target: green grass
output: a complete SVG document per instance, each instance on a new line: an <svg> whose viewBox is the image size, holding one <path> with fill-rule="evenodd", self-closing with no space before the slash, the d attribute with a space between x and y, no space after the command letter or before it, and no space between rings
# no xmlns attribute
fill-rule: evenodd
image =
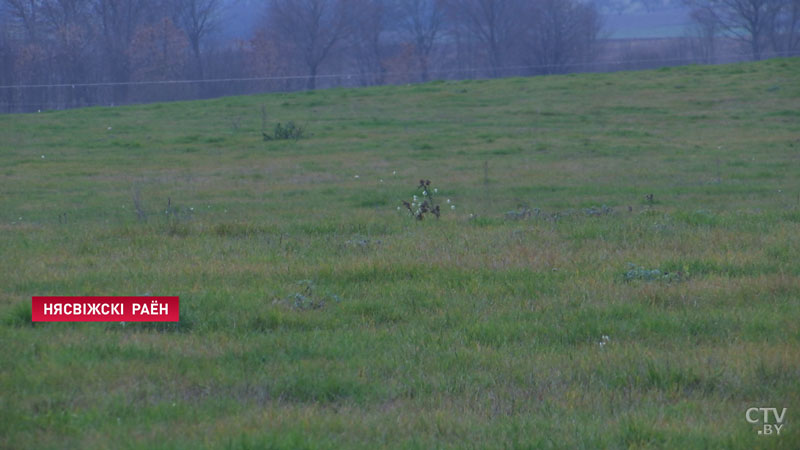
<svg viewBox="0 0 800 450"><path fill-rule="evenodd" d="M623 73L430 83L422 85L280 94L118 108L100 108L0 117L0 447L7 448L632 448L800 448L800 76L800 59L777 59L758 63ZM30 324L32 295L147 295L180 295L180 324ZM415 221L395 208L412 195L420 178L430 179L457 208L444 210L441 220ZM789 408L782 436L760 437L744 417L747 407ZM310 134L300 141L262 141L260 106L265 105L270 123L295 121ZM137 190L147 221L138 220L133 199ZM168 200L178 214L164 214Z"/></svg>

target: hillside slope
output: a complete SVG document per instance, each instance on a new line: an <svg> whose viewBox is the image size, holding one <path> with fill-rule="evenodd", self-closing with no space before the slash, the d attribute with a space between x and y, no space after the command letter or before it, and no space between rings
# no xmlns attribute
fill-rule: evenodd
<svg viewBox="0 0 800 450"><path fill-rule="evenodd" d="M110 442L133 448L371 448L382 447L459 448L547 447L566 448L798 448L800 444L800 301L800 59L777 59L757 63L608 74L593 74L322 91L0 117L0 448L105 447ZM177 324L30 324L31 295L149 295L180 295L182 321ZM440 219L413 220L400 202L411 201L420 179L430 179L443 212ZM749 407L788 408L788 423L780 436L760 437L744 417ZM306 136L296 141L263 141L262 132L291 121L305 127Z"/></svg>

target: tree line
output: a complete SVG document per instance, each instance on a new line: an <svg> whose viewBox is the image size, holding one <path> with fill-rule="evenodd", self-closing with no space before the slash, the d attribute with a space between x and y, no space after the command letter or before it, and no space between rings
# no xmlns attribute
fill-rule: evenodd
<svg viewBox="0 0 800 450"><path fill-rule="evenodd" d="M222 41L215 35L225 24L227 1L217 0L0 0L0 111L8 112L208 97L256 92L418 82L438 78L463 78L564 73L594 60L603 29L597 3L580 0L267 0L251 12L260 19L249 37ZM800 0L685 0L694 7L693 17L702 43L713 46L718 36L734 37L749 45L756 59L782 49L798 49Z"/></svg>
<svg viewBox="0 0 800 450"><path fill-rule="evenodd" d="M686 4L692 7L691 17L695 27L695 31L707 53L713 57L718 40L723 37L738 43L750 54L753 60L759 60L766 56L777 55L791 55L800 50L800 0L683 0Z"/></svg>

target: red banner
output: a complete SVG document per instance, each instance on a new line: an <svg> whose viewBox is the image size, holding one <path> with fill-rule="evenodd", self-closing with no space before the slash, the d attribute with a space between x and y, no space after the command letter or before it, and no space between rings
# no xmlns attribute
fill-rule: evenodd
<svg viewBox="0 0 800 450"><path fill-rule="evenodd" d="M39 322L175 322L179 321L179 296L153 296L131 297L97 296L58 296L54 297L34 296L32 300L32 322Z"/></svg>

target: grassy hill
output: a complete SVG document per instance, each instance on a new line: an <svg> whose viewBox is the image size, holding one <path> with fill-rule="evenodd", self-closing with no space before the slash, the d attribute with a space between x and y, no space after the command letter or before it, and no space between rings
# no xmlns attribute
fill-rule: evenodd
<svg viewBox="0 0 800 450"><path fill-rule="evenodd" d="M800 59L779 59L756 63L609 74L591 74L279 94L192 102L0 116L0 448L379 448L800 448L800 75ZM30 324L31 295L180 295L180 324ZM430 179L443 212L440 219L414 220L400 203L411 200L420 179ZM760 437L744 415L749 407L789 408L782 436ZM290 120L305 127L307 136L297 141L263 141L262 107L267 131Z"/></svg>

